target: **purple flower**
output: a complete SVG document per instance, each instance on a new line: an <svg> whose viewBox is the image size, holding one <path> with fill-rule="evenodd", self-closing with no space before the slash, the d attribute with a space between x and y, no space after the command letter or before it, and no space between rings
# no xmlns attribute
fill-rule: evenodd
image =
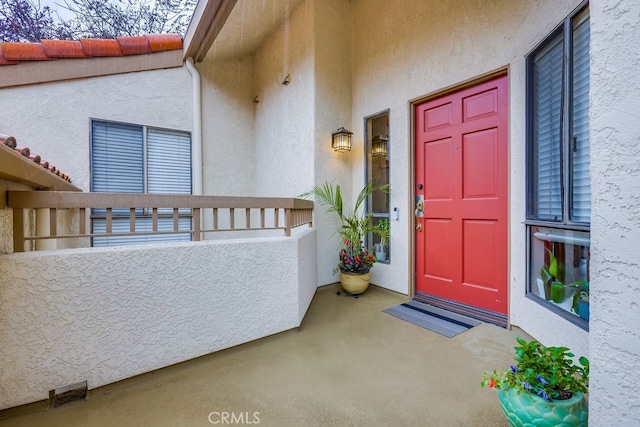
<svg viewBox="0 0 640 427"><path fill-rule="evenodd" d="M522 381L521 384L524 389L528 390L532 390L534 388L531 385L524 381Z"/></svg>
<svg viewBox="0 0 640 427"><path fill-rule="evenodd" d="M547 401L551 401L552 400L544 390L540 389L537 394Z"/></svg>
<svg viewBox="0 0 640 427"><path fill-rule="evenodd" d="M547 385L548 383L544 378L539 375L538 374L537 379L538 381L544 385Z"/></svg>
<svg viewBox="0 0 640 427"><path fill-rule="evenodd" d="M517 372L517 368L515 366L511 365L510 364L510 368L513 373L516 373Z"/></svg>

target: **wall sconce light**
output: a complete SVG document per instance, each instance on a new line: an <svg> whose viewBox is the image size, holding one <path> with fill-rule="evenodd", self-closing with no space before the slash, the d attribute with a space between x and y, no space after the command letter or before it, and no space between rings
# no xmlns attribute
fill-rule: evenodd
<svg viewBox="0 0 640 427"><path fill-rule="evenodd" d="M380 135L375 135L372 140L372 148L371 153L372 157L386 157L388 153L388 143L389 139L388 137L384 137Z"/></svg>
<svg viewBox="0 0 640 427"><path fill-rule="evenodd" d="M336 151L342 152L351 150L351 135L354 133L347 130L343 127L340 127L336 132L332 133L332 148Z"/></svg>

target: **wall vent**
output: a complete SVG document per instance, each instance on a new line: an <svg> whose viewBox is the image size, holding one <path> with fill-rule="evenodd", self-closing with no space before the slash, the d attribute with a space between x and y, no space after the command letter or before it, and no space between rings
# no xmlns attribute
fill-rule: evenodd
<svg viewBox="0 0 640 427"><path fill-rule="evenodd" d="M71 402L86 399L88 386L88 381L82 382L55 389L49 391L49 395L50 407L53 408L58 407Z"/></svg>

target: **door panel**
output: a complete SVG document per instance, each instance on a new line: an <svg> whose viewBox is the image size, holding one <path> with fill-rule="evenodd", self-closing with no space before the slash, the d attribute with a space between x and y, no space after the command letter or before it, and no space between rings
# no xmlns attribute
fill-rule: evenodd
<svg viewBox="0 0 640 427"><path fill-rule="evenodd" d="M505 76L445 96L416 106L416 196L424 196L422 216L416 215L416 293L441 298L484 310L502 314L507 314L507 134L508 118L507 77Z"/></svg>

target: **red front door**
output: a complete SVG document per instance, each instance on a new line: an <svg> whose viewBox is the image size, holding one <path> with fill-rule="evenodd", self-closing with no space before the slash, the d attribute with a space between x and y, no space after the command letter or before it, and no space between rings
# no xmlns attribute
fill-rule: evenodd
<svg viewBox="0 0 640 427"><path fill-rule="evenodd" d="M416 210L416 293L435 297L492 312L507 315L507 143L508 111L507 80L505 76L417 105L415 111L416 199L424 198L422 212Z"/></svg>

